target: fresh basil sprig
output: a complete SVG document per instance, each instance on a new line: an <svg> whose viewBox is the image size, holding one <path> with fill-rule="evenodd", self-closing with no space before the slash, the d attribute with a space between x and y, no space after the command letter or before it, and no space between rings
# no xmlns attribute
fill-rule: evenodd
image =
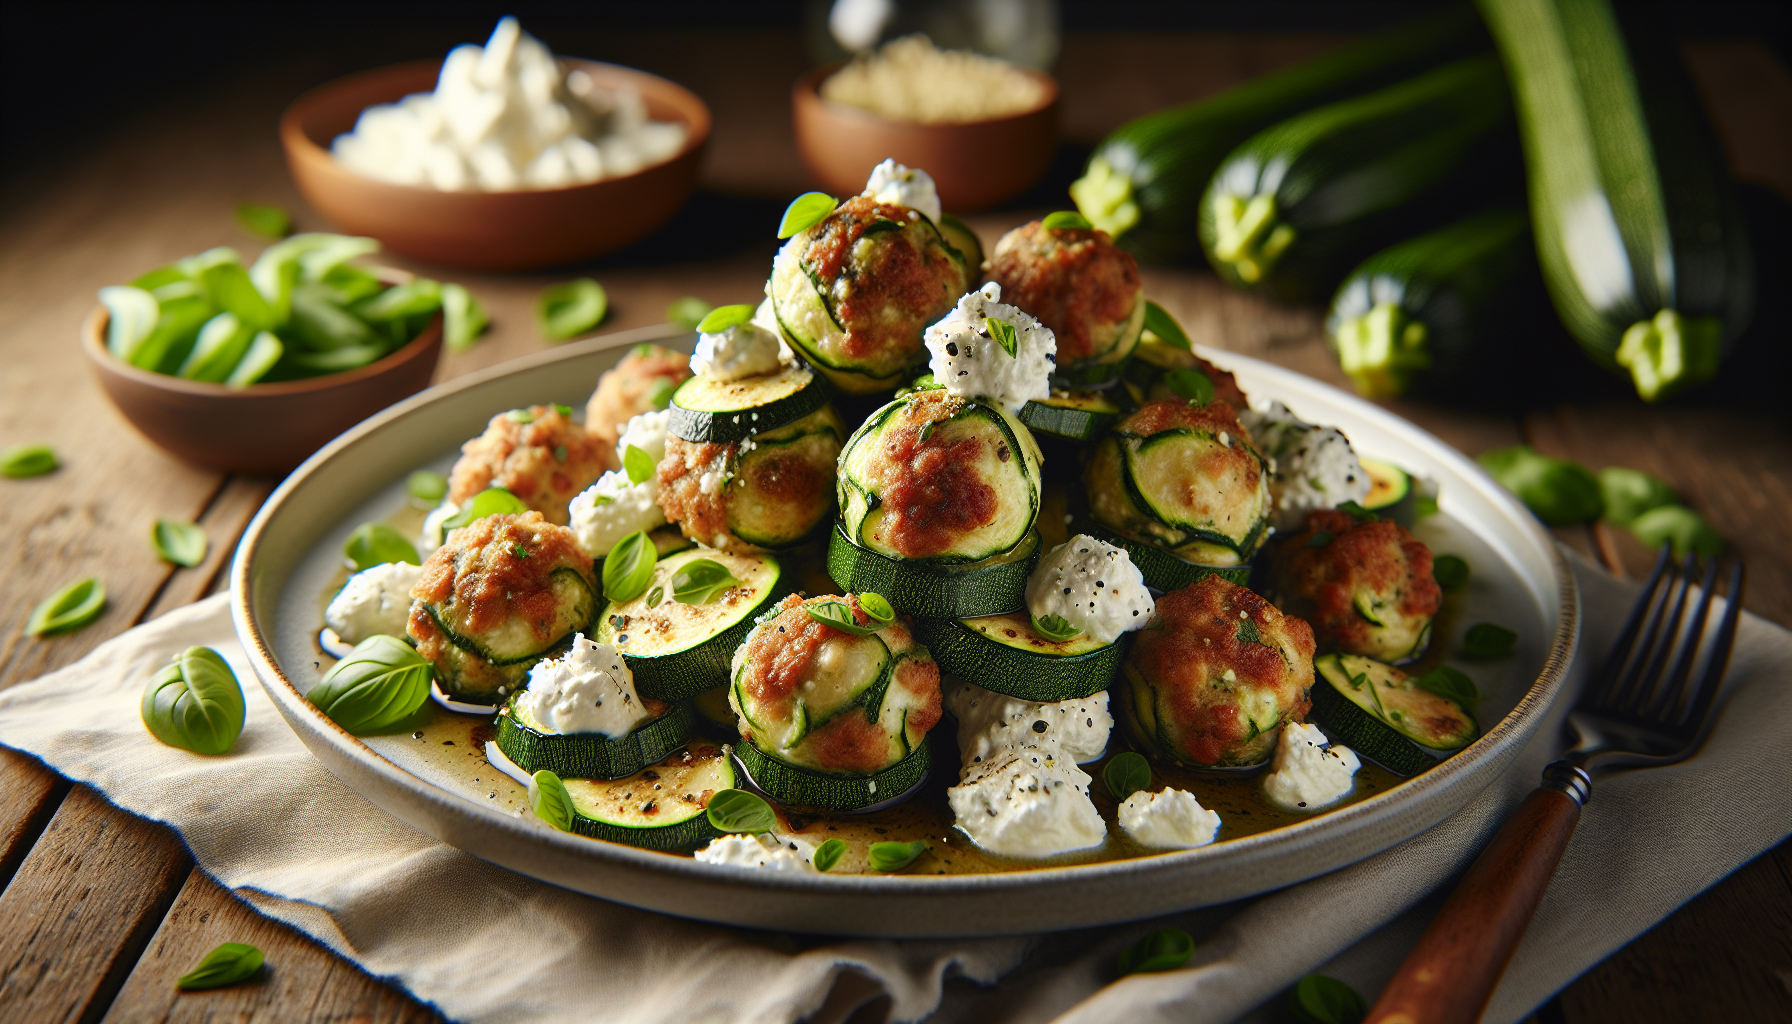
<svg viewBox="0 0 1792 1024"><path fill-rule="evenodd" d="M1344 982L1323 975L1313 974L1301 979L1289 992L1288 1004L1295 1017L1304 1024L1359 1024L1367 1016L1368 1008L1362 996Z"/></svg>
<svg viewBox="0 0 1792 1024"><path fill-rule="evenodd" d="M1163 379L1167 388L1174 394L1196 404L1203 405L1210 403L1215 397L1215 387L1211 379L1201 370L1190 368L1167 371Z"/></svg>
<svg viewBox="0 0 1792 1024"><path fill-rule="evenodd" d="M106 608L106 588L97 577L88 577L70 585L36 605L27 620L25 632L29 635L39 637L72 632L91 624Z"/></svg>
<svg viewBox="0 0 1792 1024"><path fill-rule="evenodd" d="M711 825L724 832L757 834L771 831L777 824L776 814L764 799L753 793L737 789L726 789L713 794L706 808L706 815Z"/></svg>
<svg viewBox="0 0 1792 1024"><path fill-rule="evenodd" d="M376 633L356 645L347 657L335 664L305 696L327 716L351 734L363 735L388 729L412 716L429 697L433 666L398 637Z"/></svg>
<svg viewBox="0 0 1792 1024"><path fill-rule="evenodd" d="M483 518L497 514L518 514L528 510L528 506L508 490L501 488L490 488L476 495L454 514L442 522L443 535Z"/></svg>
<svg viewBox="0 0 1792 1024"><path fill-rule="evenodd" d="M781 239L787 239L826 219L838 205L837 200L823 192L809 192L797 197L787 208L781 220L777 237Z"/></svg>
<svg viewBox="0 0 1792 1024"><path fill-rule="evenodd" d="M873 843L869 848L869 863L872 869L879 872L892 873L900 871L908 867L922 854L928 850L929 843L918 840L911 842L902 842L890 841Z"/></svg>
<svg viewBox="0 0 1792 1024"><path fill-rule="evenodd" d="M851 605L844 600L833 598L803 605L803 609L812 619L837 630L856 636L869 636L876 632L876 628L858 624Z"/></svg>
<svg viewBox="0 0 1792 1024"><path fill-rule="evenodd" d="M193 970L177 979L176 988L182 991L208 990L236 984L250 979L261 971L265 958L263 951L252 945L232 942L222 944L210 951Z"/></svg>
<svg viewBox="0 0 1792 1024"><path fill-rule="evenodd" d="M882 628L891 625L896 619L897 613L889 601L882 595L875 592L862 592L857 595L859 608L872 620L874 628Z"/></svg>
<svg viewBox="0 0 1792 1024"><path fill-rule="evenodd" d="M634 445L627 445L623 461L626 473L632 484L638 485L654 478L657 466L651 456L644 450Z"/></svg>
<svg viewBox="0 0 1792 1024"><path fill-rule="evenodd" d="M427 507L432 507L440 502L446 495L448 483L446 477L439 473L429 470L417 470L408 475L406 483L407 492L411 498Z"/></svg>
<svg viewBox="0 0 1792 1024"><path fill-rule="evenodd" d="M1071 229L1079 229L1088 230L1093 228L1093 224L1082 213L1072 210L1053 211L1042 219L1042 227L1048 230Z"/></svg>
<svg viewBox="0 0 1792 1024"><path fill-rule="evenodd" d="M537 298L536 317L539 332L550 341L565 341L595 328L607 314L607 293L594 279L582 278L543 289Z"/></svg>
<svg viewBox="0 0 1792 1024"><path fill-rule="evenodd" d="M706 604L733 588L741 585L741 581L733 577L727 567L711 559L695 559L680 566L670 580L674 599L680 603L695 605Z"/></svg>
<svg viewBox="0 0 1792 1024"><path fill-rule="evenodd" d="M1006 321L993 317L984 317L985 332L1011 357L1017 357L1018 347L1018 335L1014 326Z"/></svg>
<svg viewBox="0 0 1792 1024"><path fill-rule="evenodd" d="M187 649L148 681L140 701L140 716L149 732L166 745L208 755L226 754L242 732L246 711L241 686L227 662L211 648L195 646Z"/></svg>
<svg viewBox="0 0 1792 1024"><path fill-rule="evenodd" d="M207 535L203 527L197 524L158 519L152 530L152 543L159 558L172 564L187 567L197 566L204 560L208 547Z"/></svg>
<svg viewBox="0 0 1792 1024"><path fill-rule="evenodd" d="M19 444L0 450L0 476L12 479L23 479L49 474L60 466L53 450L49 446L38 444Z"/></svg>
<svg viewBox="0 0 1792 1024"><path fill-rule="evenodd" d="M1081 634L1082 630L1061 616L1049 614L1042 618L1036 616L1032 617L1032 627L1035 632L1051 641L1062 642Z"/></svg>
<svg viewBox="0 0 1792 1024"><path fill-rule="evenodd" d="M1119 972L1122 976L1140 973L1153 973L1180 969L1186 965L1192 956L1195 946L1193 938L1186 931L1176 928L1161 928L1149 933L1123 951L1119 959Z"/></svg>
<svg viewBox="0 0 1792 1024"><path fill-rule="evenodd" d="M1192 350L1192 343L1177 321L1160 305L1147 299L1145 310L1144 329L1149 331L1165 344L1186 351Z"/></svg>
<svg viewBox="0 0 1792 1024"><path fill-rule="evenodd" d="M824 873L830 871L840 860L848 848L846 843L837 837L827 840L818 846L813 854L812 865L816 871Z"/></svg>
<svg viewBox="0 0 1792 1024"><path fill-rule="evenodd" d="M715 308L706 314L696 327L697 331L702 334L718 334L735 327L749 323L754 315L755 307L750 304L733 304Z"/></svg>
<svg viewBox="0 0 1792 1024"><path fill-rule="evenodd" d="M416 565L421 561L414 545L394 528L384 523L368 522L360 525L351 534L343 547L343 554L357 572L380 564L400 562Z"/></svg>
<svg viewBox="0 0 1792 1024"><path fill-rule="evenodd" d="M666 310L666 317L669 322L686 330L696 330L713 307L705 300L696 296L683 296L673 301Z"/></svg>
<svg viewBox="0 0 1792 1024"><path fill-rule="evenodd" d="M1111 796L1118 802L1123 802L1134 792L1149 789L1152 782L1152 773L1148 762L1144 756L1135 751L1125 751L1113 757L1103 769L1103 781Z"/></svg>
<svg viewBox="0 0 1792 1024"><path fill-rule="evenodd" d="M602 576L605 599L619 604L631 601L646 591L652 580L658 557L657 550L645 531L636 531L619 540L605 558Z"/></svg>
<svg viewBox="0 0 1792 1024"><path fill-rule="evenodd" d="M570 831L574 813L574 809L571 797L560 777L553 772L545 769L533 773L528 788L527 797L531 810L539 820L560 831Z"/></svg>
<svg viewBox="0 0 1792 1024"><path fill-rule="evenodd" d="M1449 699L1471 709L1479 697L1477 688L1471 677L1449 666L1440 666L1415 679L1415 684L1421 688Z"/></svg>

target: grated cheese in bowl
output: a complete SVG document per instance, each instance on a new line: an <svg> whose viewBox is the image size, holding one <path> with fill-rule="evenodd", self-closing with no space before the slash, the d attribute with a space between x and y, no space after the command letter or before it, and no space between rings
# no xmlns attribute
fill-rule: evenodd
<svg viewBox="0 0 1792 1024"><path fill-rule="evenodd" d="M875 52L859 55L820 85L822 98L860 108L893 121L927 124L966 123L1011 116L1037 108L1046 100L1047 88L1036 79L1005 61L969 52L939 49L924 35L916 34L893 40Z"/></svg>

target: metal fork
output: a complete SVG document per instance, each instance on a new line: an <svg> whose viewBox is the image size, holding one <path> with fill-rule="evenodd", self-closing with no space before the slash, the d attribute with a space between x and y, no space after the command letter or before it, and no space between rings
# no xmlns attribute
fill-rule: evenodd
<svg viewBox="0 0 1792 1024"><path fill-rule="evenodd" d="M1693 555L1676 568L1665 546L1602 667L1591 679L1567 719L1576 741L1565 757L1544 768L1542 785L1530 794L1471 867L1365 1018L1366 1024L1472 1024L1479 1019L1564 850L1591 790L1593 776L1620 768L1671 764L1691 756L1703 740L1709 713L1725 673L1739 620L1745 571L1739 561L1729 570L1725 612L1709 643L1702 672L1693 673L1719 573L1718 560L1710 560L1700 575ZM1696 602L1688 615L1695 577L1700 577Z"/></svg>

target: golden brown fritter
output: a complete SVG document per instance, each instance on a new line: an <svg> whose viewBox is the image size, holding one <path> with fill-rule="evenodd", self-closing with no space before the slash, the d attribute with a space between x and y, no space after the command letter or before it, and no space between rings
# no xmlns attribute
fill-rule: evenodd
<svg viewBox="0 0 1792 1024"><path fill-rule="evenodd" d="M1322 648L1393 662L1420 656L1428 642L1431 623L1441 603L1441 592L1433 576L1431 551L1400 525L1390 520L1354 516L1338 510L1311 511L1303 530L1281 542L1275 553L1272 593L1286 611L1309 619Z"/></svg>
<svg viewBox="0 0 1792 1024"><path fill-rule="evenodd" d="M605 470L621 468L614 449L628 421L638 414L667 408L672 390L691 376L688 356L656 345L635 345L612 369L603 374L586 407L585 428L604 445L608 459Z"/></svg>
<svg viewBox="0 0 1792 1024"><path fill-rule="evenodd" d="M990 278L1001 285L1003 301L1015 305L1040 320L1057 337L1057 364L1066 367L1108 352L1131 323L1142 285L1135 257L1116 246L1106 232L1094 229L1063 228L1047 229L1038 220L1009 231L997 244L991 261Z"/></svg>
<svg viewBox="0 0 1792 1024"><path fill-rule="evenodd" d="M493 416L484 434L465 443L450 476L449 501L462 505L487 488L505 488L552 523L564 526L569 522L569 501L599 478L613 459L613 443L607 445L570 418L570 410L563 406L534 406Z"/></svg>
<svg viewBox="0 0 1792 1024"><path fill-rule="evenodd" d="M843 428L831 403L799 420L740 442L698 444L668 434L666 454L657 467L658 503L670 522L678 524L686 537L717 549L744 553L787 546L812 532L833 511L837 460Z"/></svg>

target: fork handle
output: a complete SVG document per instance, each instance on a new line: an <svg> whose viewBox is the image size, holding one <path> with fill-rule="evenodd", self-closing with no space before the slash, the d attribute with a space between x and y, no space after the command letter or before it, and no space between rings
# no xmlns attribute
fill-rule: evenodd
<svg viewBox="0 0 1792 1024"><path fill-rule="evenodd" d="M1476 1024L1524 931L1569 840L1591 788L1587 773L1565 761L1556 761L1544 769L1542 787L1532 791L1473 864L1387 986L1365 1020L1365 1024Z"/></svg>

